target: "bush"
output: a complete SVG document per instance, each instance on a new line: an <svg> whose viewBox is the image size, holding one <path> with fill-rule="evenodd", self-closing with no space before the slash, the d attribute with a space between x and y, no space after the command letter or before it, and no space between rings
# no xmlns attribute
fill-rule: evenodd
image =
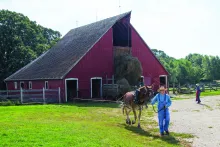
<svg viewBox="0 0 220 147"><path fill-rule="evenodd" d="M0 102L0 106L11 106L20 105L21 104L18 100L14 101L8 100L3 100Z"/></svg>
<svg viewBox="0 0 220 147"><path fill-rule="evenodd" d="M131 87L128 82L125 78L118 80L117 83L119 86L119 90L118 88L119 95L124 95L126 92L131 91Z"/></svg>

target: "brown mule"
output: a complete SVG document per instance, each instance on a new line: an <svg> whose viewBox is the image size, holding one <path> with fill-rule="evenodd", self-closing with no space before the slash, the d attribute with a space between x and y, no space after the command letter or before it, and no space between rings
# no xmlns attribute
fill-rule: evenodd
<svg viewBox="0 0 220 147"><path fill-rule="evenodd" d="M138 117L138 128L140 128L140 119L142 110L144 105L146 105L147 108L147 101L148 103L153 96L153 91L151 87L152 86L144 86L139 88L139 94L137 98L138 100L138 102L136 102L134 101L135 95L134 97L134 92L128 92L123 96L122 111L124 115L124 110L126 113L126 117L127 115L126 122L126 123L132 125L130 124L135 124L136 122L137 117L136 110L139 110ZM129 114L131 111L132 110L134 114L134 119L131 123L130 117L129 119Z"/></svg>

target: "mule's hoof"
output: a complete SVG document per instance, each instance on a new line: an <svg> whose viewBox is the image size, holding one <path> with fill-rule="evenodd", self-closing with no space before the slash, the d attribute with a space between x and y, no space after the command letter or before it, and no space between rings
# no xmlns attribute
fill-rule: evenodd
<svg viewBox="0 0 220 147"><path fill-rule="evenodd" d="M140 125L141 124L138 124L138 128L141 128Z"/></svg>
<svg viewBox="0 0 220 147"><path fill-rule="evenodd" d="M130 120L126 120L126 124L129 124L130 126L131 122Z"/></svg>
<svg viewBox="0 0 220 147"><path fill-rule="evenodd" d="M132 121L132 124L135 124L135 121Z"/></svg>

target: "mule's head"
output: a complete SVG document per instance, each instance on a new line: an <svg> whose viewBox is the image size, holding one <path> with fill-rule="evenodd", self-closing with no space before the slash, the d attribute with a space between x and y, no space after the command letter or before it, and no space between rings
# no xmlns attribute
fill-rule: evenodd
<svg viewBox="0 0 220 147"><path fill-rule="evenodd" d="M153 99L153 91L151 86L144 86L139 88L140 92L140 97L144 99L146 100L144 101L150 101L151 99L152 97Z"/></svg>

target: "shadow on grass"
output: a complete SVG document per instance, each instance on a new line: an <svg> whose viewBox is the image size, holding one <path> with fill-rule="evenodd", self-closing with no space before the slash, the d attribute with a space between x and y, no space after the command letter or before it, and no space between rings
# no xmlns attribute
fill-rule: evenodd
<svg viewBox="0 0 220 147"><path fill-rule="evenodd" d="M112 102L76 102L72 103L65 103L61 105L67 106L71 106L84 107L97 107L112 108L120 108L120 104Z"/></svg>
<svg viewBox="0 0 220 147"><path fill-rule="evenodd" d="M154 139L161 139L161 140L166 142L170 144L179 145L180 145L180 141L176 139L176 138L172 136L172 132L169 136L166 135L162 137L158 135L156 135L147 131L142 128L138 128L137 126L129 126L125 124L120 124L121 126L130 131L139 135L148 137L152 137Z"/></svg>

